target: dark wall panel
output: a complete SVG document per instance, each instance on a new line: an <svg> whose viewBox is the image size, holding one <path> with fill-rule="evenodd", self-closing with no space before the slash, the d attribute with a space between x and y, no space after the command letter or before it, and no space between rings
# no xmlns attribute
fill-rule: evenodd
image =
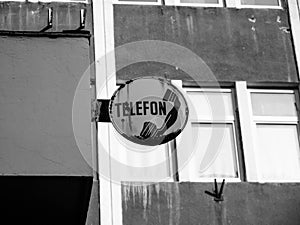
<svg viewBox="0 0 300 225"><path fill-rule="evenodd" d="M115 45L120 46L127 43L143 40L161 40L176 43L189 49L202 58L212 71L217 80L224 81L246 80L247 81L280 81L289 82L298 80L290 31L289 26L287 10L263 9L241 9L219 8L201 8L162 6L138 6L114 5L114 17ZM133 77L137 74L150 74L172 78L178 78L189 79L179 72L167 66L148 63L139 63L137 64L118 72L118 79L125 80ZM120 57L117 53L116 58L117 63L121 61ZM199 70L199 80L204 80Z"/></svg>
<svg viewBox="0 0 300 225"><path fill-rule="evenodd" d="M205 190L212 191L213 187L213 183L160 183L143 187L133 183L130 185L122 185L123 211L123 219L124 225L192 225L221 225L225 224L238 225L268 224L277 225L298 225L300 220L300 194L299 192L300 184L269 184L247 183L229 183L225 185L224 192L224 201L220 202L215 202L212 197L204 193Z"/></svg>
<svg viewBox="0 0 300 225"><path fill-rule="evenodd" d="M59 38L55 39L24 37L0 37L0 165L0 174L38 174L69 175L92 176L92 170L86 162L78 148L73 134L72 119L72 107L75 91L80 79L90 64L89 53L89 40L85 38ZM83 103L82 126L80 132L86 143L87 148L83 149L85 157L91 162L92 152L91 148L90 113L90 106L91 98L86 94ZM89 79L87 75L84 88L89 92Z"/></svg>
<svg viewBox="0 0 300 225"><path fill-rule="evenodd" d="M2 223L0 224L7 224L16 225L20 224L41 225L39 224L48 225L64 225L68 224L77 225L82 225L86 224L86 220L92 184L92 177L88 177L40 176L0 176L0 196L1 202L0 207Z"/></svg>

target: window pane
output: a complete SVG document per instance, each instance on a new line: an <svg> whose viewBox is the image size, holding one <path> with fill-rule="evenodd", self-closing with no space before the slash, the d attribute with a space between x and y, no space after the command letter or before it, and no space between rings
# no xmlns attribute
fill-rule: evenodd
<svg viewBox="0 0 300 225"><path fill-rule="evenodd" d="M223 178L237 178L238 176L236 151L235 150L235 142L233 132L233 128L232 124L200 124L192 124L192 129L199 134L196 147L197 151L194 154L191 159L188 163L183 169L180 173L180 179L185 180L194 181L203 178L217 178L215 177ZM214 140L217 139L216 138L221 139L220 145L214 144L218 142Z"/></svg>
<svg viewBox="0 0 300 225"><path fill-rule="evenodd" d="M278 0L241 0L241 4L244 5L254 5L269 6L279 6L279 4Z"/></svg>
<svg viewBox="0 0 300 225"><path fill-rule="evenodd" d="M257 125L258 150L256 153L257 155L259 174L263 180L291 180L300 179L299 152L299 146L297 130L297 125Z"/></svg>
<svg viewBox="0 0 300 225"><path fill-rule="evenodd" d="M251 97L253 113L256 116L297 116L295 104L295 99L294 94L284 93L251 93Z"/></svg>
<svg viewBox="0 0 300 225"><path fill-rule="evenodd" d="M194 105L189 107L190 111L190 118L195 120L203 118L216 119L223 119L227 116L233 116L233 109L232 102L231 93L211 92L203 92L189 91L187 92L190 102Z"/></svg>
<svg viewBox="0 0 300 225"><path fill-rule="evenodd" d="M101 152L101 157L99 157L99 166L103 176L107 176L110 172L111 179L118 182L123 181L142 181L157 182L165 180L169 176L170 176L167 164L166 145L150 146L139 145L129 141L123 137L109 124L110 128L109 132L110 140L110 149L103 148L106 144L98 146ZM109 135L105 132L107 129L106 123L99 123L98 130L99 128L98 137L99 143L103 143L104 138L103 135ZM111 172L107 171L108 164L110 162ZM110 153L111 159L108 158L108 153Z"/></svg>
<svg viewBox="0 0 300 225"><path fill-rule="evenodd" d="M219 2L219 0L180 0L181 3L189 3L204 4L218 4Z"/></svg>

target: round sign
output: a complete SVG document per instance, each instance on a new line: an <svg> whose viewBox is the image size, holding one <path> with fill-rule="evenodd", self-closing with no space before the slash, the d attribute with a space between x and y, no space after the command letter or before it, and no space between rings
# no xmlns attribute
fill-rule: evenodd
<svg viewBox="0 0 300 225"><path fill-rule="evenodd" d="M144 145L153 146L165 143L175 138L184 128L187 122L188 116L188 105L182 93L173 85L165 79L152 77L145 77L132 80L121 86L113 95L110 102L109 109L110 118L115 129L123 136L127 139L135 143Z"/></svg>

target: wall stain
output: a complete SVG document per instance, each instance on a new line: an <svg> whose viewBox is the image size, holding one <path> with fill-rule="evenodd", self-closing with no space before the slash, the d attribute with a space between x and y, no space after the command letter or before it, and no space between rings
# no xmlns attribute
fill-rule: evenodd
<svg viewBox="0 0 300 225"><path fill-rule="evenodd" d="M166 207L169 211L169 225L179 225L180 217L180 194L179 190L178 183L172 183L160 185L160 183L152 184L126 183L123 186L122 190L124 206L124 210L130 210L129 206L131 203L136 207L141 206L143 213L143 218L145 221L149 221L149 217L151 217L151 210L155 207L159 213L160 212L162 207ZM156 199L156 203L153 207L152 203L152 199ZM158 213L158 219L160 225L162 220ZM164 202L162 202L160 198L162 195L164 200L167 200ZM161 203L164 203L162 206Z"/></svg>

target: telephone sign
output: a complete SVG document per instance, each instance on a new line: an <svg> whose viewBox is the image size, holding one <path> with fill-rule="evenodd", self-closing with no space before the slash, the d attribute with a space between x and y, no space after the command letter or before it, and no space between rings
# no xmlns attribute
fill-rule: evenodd
<svg viewBox="0 0 300 225"><path fill-rule="evenodd" d="M175 86L165 79L152 77L144 77L129 81L115 92L110 101L109 110L110 118L115 129L123 136L134 143L151 146L163 144L175 138L185 127L188 117L188 108L187 103L183 95Z"/></svg>

